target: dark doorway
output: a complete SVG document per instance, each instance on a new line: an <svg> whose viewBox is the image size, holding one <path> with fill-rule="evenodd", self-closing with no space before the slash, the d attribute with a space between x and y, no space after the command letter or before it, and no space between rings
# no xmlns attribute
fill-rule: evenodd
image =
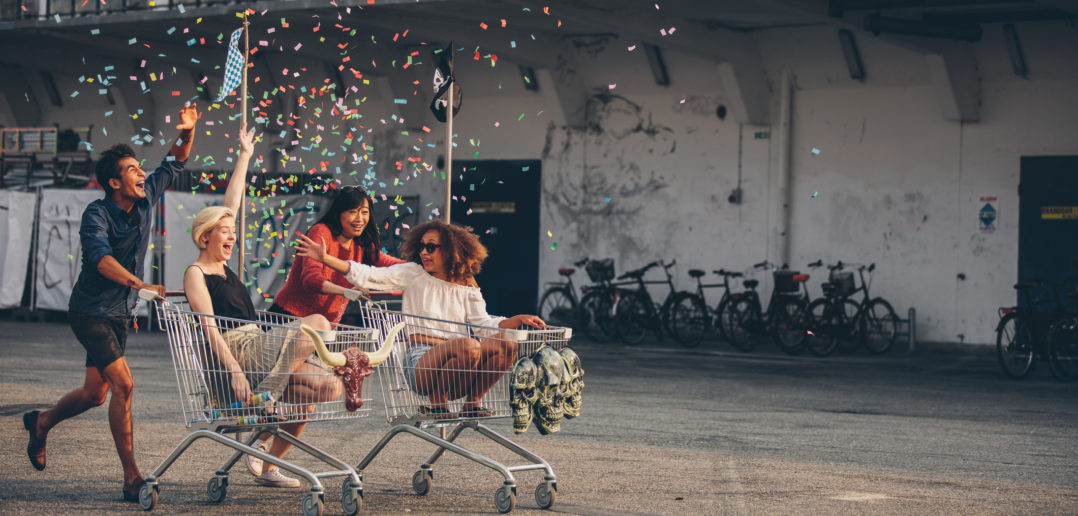
<svg viewBox="0 0 1078 516"><path fill-rule="evenodd" d="M476 280L483 292L489 314L506 316L534 313L538 294L539 252L539 221L541 162L537 160L483 160L479 161L454 161L452 195L467 199L464 203L454 202L451 217L453 222L473 227L490 254Z"/></svg>
<svg viewBox="0 0 1078 516"><path fill-rule="evenodd" d="M1028 282L1035 279L1062 281L1076 272L1071 268L1072 259L1078 258L1078 156L1063 157L1023 157L1021 161L1019 195L1020 199L1018 277L1019 282ZM1072 308L1075 302L1065 295L1073 290L1074 282L1068 282L1063 291L1063 302ZM1044 299L1051 296L1051 289L1039 288L1031 292L1036 299ZM1037 310L1052 310L1052 305L1035 306Z"/></svg>

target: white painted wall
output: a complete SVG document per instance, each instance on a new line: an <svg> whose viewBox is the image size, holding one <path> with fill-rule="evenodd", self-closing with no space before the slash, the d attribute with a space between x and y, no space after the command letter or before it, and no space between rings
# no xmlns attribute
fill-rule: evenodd
<svg viewBox="0 0 1078 516"><path fill-rule="evenodd" d="M588 41L576 57L590 97L587 128L567 128L548 75L541 70L539 92L525 91L515 64L501 60L496 68L458 53L457 71L465 90L465 107L455 121L456 159L543 159L542 221L536 238L542 239L541 283L556 279L556 269L584 256L616 258L619 271L659 258L677 259L676 280L681 288L691 288L686 269L743 268L756 261L775 258L777 250L768 242L778 202L777 84L784 68L793 73L791 255L795 267L816 259L878 263L873 292L890 299L900 314L916 306L921 340L992 343L996 307L1010 302L1017 269L1017 186L1021 156L1078 154L1078 32L1060 22L1018 24L1031 75L1026 79L1014 77L998 25L985 25L984 40L971 46L981 82L980 122L964 124L943 120L923 54L862 34L856 36L868 77L864 83L849 78L833 27L768 30L754 35L771 89L773 127L739 126L731 115L720 121L714 111L725 99L714 62L674 52L663 52L672 85L655 86L641 49L627 50L637 42L601 36ZM360 98L362 118L344 122L326 113L333 101L321 96L296 112L303 147L320 135L320 145L308 151L293 150L283 170L300 173L323 162L347 184L365 179L386 196L420 194L424 220L442 203L442 180L433 168L442 150L445 129L426 112L427 83L404 124L391 115L405 112L392 102L403 94L392 89L387 77L372 77L369 86L349 80L348 107ZM84 86L76 99L67 97L87 70L74 64L66 73L56 72L65 107L49 108L43 90L35 93L45 124L96 125L95 145L125 140L133 133L121 103L111 108ZM231 142L221 136L235 125L223 110L205 111L214 124L198 136L199 160L211 154L221 169ZM153 84L158 129L170 133L163 119L180 105L172 90L191 91L188 71ZM1000 217L996 233L980 234L976 218L981 195L999 196ZM739 170L745 202L734 206L726 198L738 184ZM25 102L22 92L5 87L7 103ZM267 157L278 128L257 151ZM356 141L342 150L344 135L351 131ZM148 157L165 152L157 138Z"/></svg>

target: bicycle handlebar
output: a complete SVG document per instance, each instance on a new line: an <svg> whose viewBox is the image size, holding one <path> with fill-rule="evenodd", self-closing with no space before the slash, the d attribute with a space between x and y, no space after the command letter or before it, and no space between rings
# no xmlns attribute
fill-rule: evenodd
<svg viewBox="0 0 1078 516"><path fill-rule="evenodd" d="M667 264L663 264L661 265L665 268L663 269L668 269L676 265L676 259Z"/></svg>
<svg viewBox="0 0 1078 516"><path fill-rule="evenodd" d="M845 265L842 261L838 261L836 264L827 266L828 270L831 271L842 270L845 266Z"/></svg>
<svg viewBox="0 0 1078 516"><path fill-rule="evenodd" d="M720 269L711 271L716 274L721 276L732 277L741 277L744 273L738 272L728 271L724 269Z"/></svg>
<svg viewBox="0 0 1078 516"><path fill-rule="evenodd" d="M761 269L762 268L767 268L770 264L767 260L760 262L753 265L753 268Z"/></svg>
<svg viewBox="0 0 1078 516"><path fill-rule="evenodd" d="M823 266L823 262L822 259L821 259L814 262L808 264L807 266L811 268L817 268Z"/></svg>
<svg viewBox="0 0 1078 516"><path fill-rule="evenodd" d="M583 257L585 258L573 263L577 267L583 267L591 260L587 257Z"/></svg>

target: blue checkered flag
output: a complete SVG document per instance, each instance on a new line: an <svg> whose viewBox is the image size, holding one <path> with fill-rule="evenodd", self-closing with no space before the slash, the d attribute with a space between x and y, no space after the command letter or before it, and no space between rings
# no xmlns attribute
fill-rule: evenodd
<svg viewBox="0 0 1078 516"><path fill-rule="evenodd" d="M243 54L238 48L238 41L243 32L243 27L233 32L230 38L225 68L224 82L219 97L213 102L221 102L241 84L241 73L243 72L244 60Z"/></svg>

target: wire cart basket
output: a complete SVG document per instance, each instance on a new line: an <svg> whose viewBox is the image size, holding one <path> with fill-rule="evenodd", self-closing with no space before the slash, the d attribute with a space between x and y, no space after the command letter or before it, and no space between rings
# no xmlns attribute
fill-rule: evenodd
<svg viewBox="0 0 1078 516"><path fill-rule="evenodd" d="M182 415L190 432L148 477L139 494L140 508L149 511L156 506L159 490L159 479L178 458L198 439L209 439L234 450L208 482L207 494L212 503L224 501L229 483L229 472L244 455L250 455L299 476L312 486L302 503L302 515L322 515L324 501L323 478L344 477L341 502L345 513L351 516L359 513L363 504L361 478L353 467L280 428L284 424L363 418L370 415L369 397L363 397L359 407L351 406L341 397L345 387L320 356L331 365L339 365L345 350L354 346L366 353L376 374L381 367L376 362L378 357L387 355L393 344L392 332L377 333L374 329L334 325L327 331L314 330L294 317L259 311L257 321L240 320L192 312L182 293L169 293L166 298L159 298L151 291L140 291L141 299L155 302L159 326L166 332L179 389ZM252 447L258 436L266 432L289 443L295 448L329 465L329 471L315 472ZM234 375L214 350L214 342L224 340L232 350L243 349L236 358L253 394L246 400L238 400L234 387ZM319 351L304 358L301 341ZM213 331L220 331L221 340L207 337ZM273 366L265 368L266 355ZM251 432L242 441L241 432Z"/></svg>
<svg viewBox="0 0 1078 516"><path fill-rule="evenodd" d="M395 436L404 433L413 435L438 447L412 476L412 487L419 496L427 495L433 487L433 465L447 450L499 472L504 478L503 484L494 492L494 505L502 513L512 512L516 503L516 471L543 470L545 474L534 493L539 507L546 510L554 504L557 487L555 474L547 461L485 425L484 421L512 417L509 371L516 357L531 356L544 345L558 351L567 345L572 333L570 328L550 327L541 330L490 328L406 314L385 309L371 302L362 307L364 324L377 329L380 338L404 325L397 343L379 375L388 423L392 425L355 468L362 476L364 470ZM477 369L424 369L423 362L417 361L426 340L432 337L443 339L471 339L472 345L481 344L482 354ZM508 466L471 450L456 442L464 430L469 428L524 458L525 464ZM427 379L437 377L441 388L455 391L440 408L432 404ZM480 383L491 387L479 401L479 409L466 409L465 402L469 388L475 389ZM501 358L485 355L487 349L500 349ZM501 364L492 368L491 363Z"/></svg>

